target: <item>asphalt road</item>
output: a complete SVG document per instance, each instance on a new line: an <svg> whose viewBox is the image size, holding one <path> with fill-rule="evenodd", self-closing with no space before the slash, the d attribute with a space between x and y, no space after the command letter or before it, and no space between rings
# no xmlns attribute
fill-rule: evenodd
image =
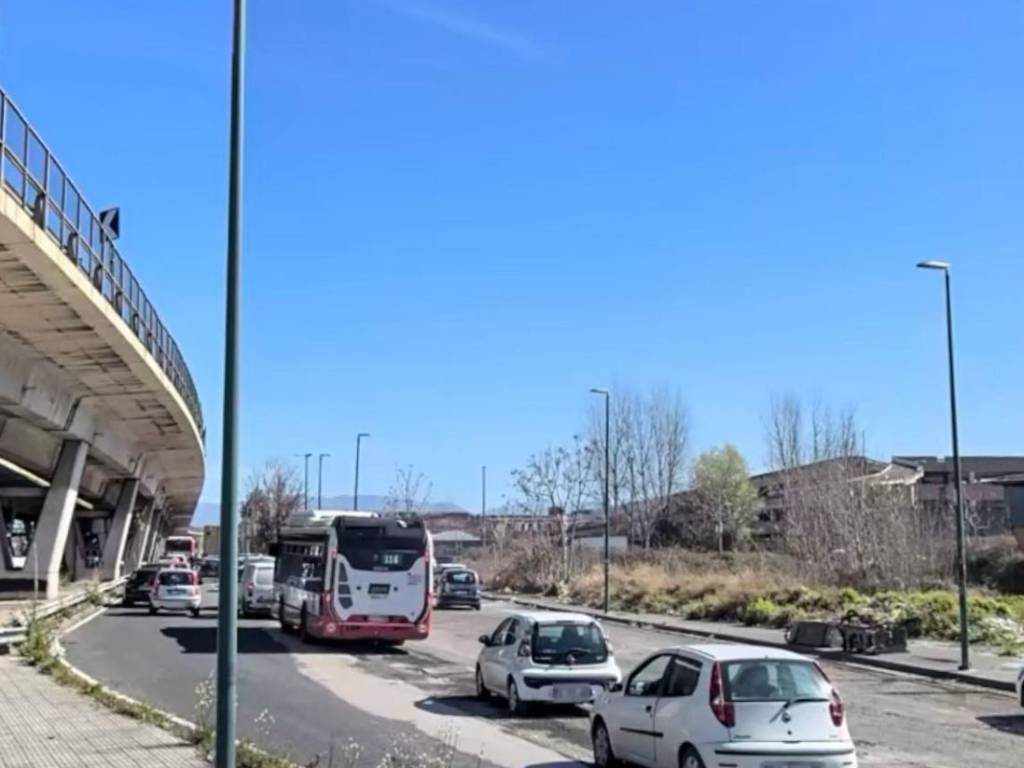
<svg viewBox="0 0 1024 768"><path fill-rule="evenodd" d="M456 751L455 766L556 767L590 759L586 712L581 707L542 712L521 720L508 717L499 703L478 702L473 696L473 667L479 647L476 637L493 629L511 606L490 603L481 611L437 611L430 639L393 650L331 645L305 646L268 620L241 620L239 639L239 733L305 761L318 757L326 767L333 751L336 766L348 766L352 761L339 758L348 740L358 741L363 751L357 765L374 766L386 749L418 753ZM1011 696L955 684L940 683L853 666L826 664L826 670L844 695L862 766L891 768L1006 768L1020 764L1024 748L1024 713ZM196 620L184 615L149 616L145 609L114 608L64 638L69 661L112 687L194 720L197 687L209 678L215 666L214 592L205 616ZM621 666L627 671L652 649L688 642L684 637L610 624L607 628Z"/></svg>

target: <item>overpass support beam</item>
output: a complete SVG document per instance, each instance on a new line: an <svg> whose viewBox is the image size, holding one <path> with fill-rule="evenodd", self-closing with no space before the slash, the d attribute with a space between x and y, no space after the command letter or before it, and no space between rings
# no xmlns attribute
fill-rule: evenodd
<svg viewBox="0 0 1024 768"><path fill-rule="evenodd" d="M134 571L145 561L150 533L155 512L155 502L147 499L139 515L139 523L129 545L129 551L125 558L125 567L130 572Z"/></svg>
<svg viewBox="0 0 1024 768"><path fill-rule="evenodd" d="M146 544L144 561L151 562L157 559L160 540L161 538L161 528L163 524L164 513L163 509L158 509L154 508L150 529L150 537Z"/></svg>
<svg viewBox="0 0 1024 768"><path fill-rule="evenodd" d="M139 486L139 481L136 477L123 482L117 505L107 535L103 550L101 578L105 580L116 580L123 574L122 561L125 555L125 548L132 519Z"/></svg>
<svg viewBox="0 0 1024 768"><path fill-rule="evenodd" d="M59 587L60 565L64 554L89 445L80 440L68 440L63 443L52 482L44 500L26 562L33 563L38 559L40 580L45 581L45 599L55 599L58 595Z"/></svg>

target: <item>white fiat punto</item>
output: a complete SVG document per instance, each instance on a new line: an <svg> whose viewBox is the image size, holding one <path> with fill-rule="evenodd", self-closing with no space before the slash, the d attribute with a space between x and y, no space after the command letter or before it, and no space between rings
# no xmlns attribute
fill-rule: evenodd
<svg viewBox="0 0 1024 768"><path fill-rule="evenodd" d="M595 764L601 768L625 761L650 768L802 768L857 768L856 752L847 725L842 699L820 667L812 660L791 652L750 645L707 644L670 648L652 654L627 677L625 684L597 698L590 718Z"/></svg>
<svg viewBox="0 0 1024 768"><path fill-rule="evenodd" d="M531 703L570 704L590 703L600 693L620 683L622 674L615 661L612 648L600 624L588 615L538 611L515 613L504 619L492 633L479 638L482 645L475 671L477 696L486 698L493 694L506 698L510 712L516 715L522 714Z"/></svg>

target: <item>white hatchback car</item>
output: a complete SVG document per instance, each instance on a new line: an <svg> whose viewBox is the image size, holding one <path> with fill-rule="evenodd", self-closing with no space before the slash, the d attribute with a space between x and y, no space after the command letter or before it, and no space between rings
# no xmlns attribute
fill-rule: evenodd
<svg viewBox="0 0 1024 768"><path fill-rule="evenodd" d="M544 612L520 612L509 616L490 634L479 637L483 646L476 665L476 689L478 697L485 698L493 693L505 697L512 714L522 714L530 703L578 704L591 702L602 691L620 683L622 676L602 627L592 618L583 614Z"/></svg>
<svg viewBox="0 0 1024 768"><path fill-rule="evenodd" d="M727 765L736 768L857 768L856 750L850 736L841 699L821 668L811 659L787 651L747 645L706 644L671 648L653 653L629 675L624 685L597 698L590 718L596 766L605 767L624 761L654 768L716 768Z"/></svg>
<svg viewBox="0 0 1024 768"><path fill-rule="evenodd" d="M194 617L199 615L200 611L202 596L197 573L189 569L176 567L161 569L154 578L153 586L149 594L150 605L149 612L154 615L159 610L188 610Z"/></svg>

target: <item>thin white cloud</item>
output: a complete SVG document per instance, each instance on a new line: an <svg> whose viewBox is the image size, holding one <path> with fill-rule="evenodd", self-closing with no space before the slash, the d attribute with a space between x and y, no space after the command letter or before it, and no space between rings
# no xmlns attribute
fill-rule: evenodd
<svg viewBox="0 0 1024 768"><path fill-rule="evenodd" d="M536 58L539 52L535 45L528 39L509 31L475 18L419 0L376 0L379 4L400 15L428 24L477 43L505 50L526 59Z"/></svg>

